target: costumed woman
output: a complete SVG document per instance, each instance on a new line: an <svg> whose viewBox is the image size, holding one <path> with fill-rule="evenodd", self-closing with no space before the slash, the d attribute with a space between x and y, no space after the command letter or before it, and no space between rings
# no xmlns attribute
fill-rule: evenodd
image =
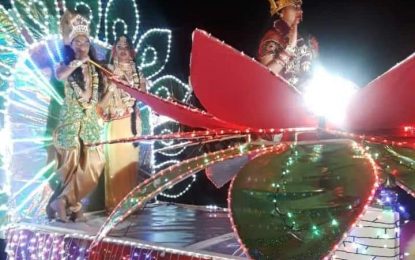
<svg viewBox="0 0 415 260"><path fill-rule="evenodd" d="M301 84L306 80L311 70L311 62L318 54L318 44L314 36L307 39L299 37L298 32L298 27L303 17L303 12L301 8L302 0L269 0L271 6L270 10L272 17L272 25L267 31L261 40L259 47L257 59L277 75L280 75L293 85L301 88Z"/></svg>
<svg viewBox="0 0 415 260"><path fill-rule="evenodd" d="M103 128L102 121L97 113L97 105L103 96L105 87L101 73L95 66L88 62L89 60L96 61L94 50L89 38L89 21L84 17L78 14L66 12L63 16L61 23L61 29L65 46L65 53L64 64L59 65L56 70L56 75L59 80L64 81L64 87L65 97L60 116L60 122L54 133L54 142L58 155L58 167L57 171L61 179L61 184L55 191L47 208L48 217L67 222L69 219L83 221L82 207L81 200L96 187L99 178L104 168L104 154L101 146L87 147L83 144L100 141Z"/></svg>
<svg viewBox="0 0 415 260"><path fill-rule="evenodd" d="M105 146L106 167L105 168L105 204L107 213L110 213L125 196L137 185L138 171L139 149L138 145L127 143L120 143ZM106 135L108 140L126 138L141 135L141 123L139 110L137 109L136 100L123 90L117 88L115 84L109 81L106 93L100 105L103 119L108 122L106 125ZM143 75L139 72L135 59L135 53L134 48L130 40L126 35L118 37L112 49L108 68L114 73L114 77L126 81L131 87L146 91L146 81Z"/></svg>

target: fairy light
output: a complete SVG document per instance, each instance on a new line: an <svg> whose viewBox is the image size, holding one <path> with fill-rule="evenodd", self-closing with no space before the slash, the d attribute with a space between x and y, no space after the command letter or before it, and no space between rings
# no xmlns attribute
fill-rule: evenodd
<svg viewBox="0 0 415 260"><path fill-rule="evenodd" d="M39 26L42 30L43 31L43 35L48 35L50 34L49 27L49 19L48 11L45 4L43 2L34 0L36 1L29 1L27 2L27 6L25 7L25 11L29 14L29 18L31 18L33 22ZM33 11L37 11L39 13L38 17L35 17L31 15L32 10ZM43 24L39 22L39 18L45 18L44 20L44 24ZM39 5L39 8L36 8L36 5ZM44 15L46 16L41 16Z"/></svg>
<svg viewBox="0 0 415 260"><path fill-rule="evenodd" d="M370 135L358 134L350 132L342 131L331 129L326 129L327 132L335 135L353 139L355 140L364 141L371 143L387 145L395 146L400 147L414 148L415 147L415 143L407 141L396 141L388 139L387 137L381 136Z"/></svg>
<svg viewBox="0 0 415 260"><path fill-rule="evenodd" d="M162 96L161 92L165 92L166 93L166 97L164 97L168 99L172 96L168 88L163 86L159 87L155 93L158 96Z"/></svg>
<svg viewBox="0 0 415 260"><path fill-rule="evenodd" d="M154 166L155 169L159 169L169 165L172 165L180 163L180 160L169 160L165 161L161 163Z"/></svg>
<svg viewBox="0 0 415 260"><path fill-rule="evenodd" d="M56 59L54 54L52 52L49 45L49 42L44 42L44 45L49 55L49 57L51 57L53 63L53 67L55 67L55 65L59 63Z"/></svg>
<svg viewBox="0 0 415 260"><path fill-rule="evenodd" d="M359 145L355 142L351 142L351 146L357 154L362 154L365 159L370 163L372 167L373 181L373 185L370 191L367 199L361 208L361 212L357 216L356 220L361 219L364 213L367 212L368 206L373 200L375 192L379 186L378 181L379 183L378 174L378 170L377 166L374 161L361 145ZM243 242L240 237L233 218L232 214L230 214L229 217L231 219L232 227L237 237L238 242L242 245L243 250L248 256L248 251L247 247ZM320 232L318 225L313 225L310 222L310 233L312 236L319 237L323 234ZM288 157L288 158L285 164L286 166L290 166L296 160L293 158ZM328 259L338 247L336 244L330 251L328 255L325 259ZM329 224L334 227L338 225L338 221L336 219L332 219ZM284 213L288 220L292 220L293 216L292 212ZM228 206L230 210L232 203L231 194L229 193L228 198ZM278 184L281 188L281 185L277 183L269 183L274 188L278 187ZM233 188L234 183L235 179L231 183L230 192ZM343 234L343 237L346 238L349 231L348 229L347 232ZM264 154L258 154L254 157L257 158ZM349 227L353 227L357 224L355 222ZM296 223L292 221L293 227L295 227ZM287 169L283 168L282 171L287 171ZM296 153L290 153L291 155ZM276 202L274 198L274 203ZM295 149L296 148L290 148Z"/></svg>
<svg viewBox="0 0 415 260"><path fill-rule="evenodd" d="M27 225L19 225L10 228L6 234L8 242L6 247L6 251L11 259L20 257L18 255L25 255L28 253L33 257L41 259L59 259L64 258L83 259L87 257L90 252L88 247L95 236L79 233L66 234L60 233L52 233L37 229ZM141 255L147 255L151 256L158 255L164 255L179 259L182 257L196 259L213 259L224 260L229 258L227 256L215 253L198 252L190 250L184 250L151 243L147 243L128 240L123 240L116 238L105 238L102 242L107 244L101 252L95 252L96 256L91 251L92 257L99 257L105 251L107 257L118 259L130 259L133 255L137 257Z"/></svg>
<svg viewBox="0 0 415 260"><path fill-rule="evenodd" d="M13 27L14 28L20 33L21 33L21 29L20 28L16 23L14 19L11 17L13 17L9 12L9 11L5 9L3 5L0 5L0 12L6 14L8 18L9 16L8 22L10 22ZM22 40L24 44L28 44L27 40L23 37L21 37L21 41ZM0 27L0 28L7 36L8 32L3 30L4 29ZM13 46L13 44L9 42L8 44L11 46Z"/></svg>
<svg viewBox="0 0 415 260"><path fill-rule="evenodd" d="M239 152L239 147L235 147L215 152L209 154L209 163L204 162L206 158L204 155L182 161L180 164L166 168L143 182L129 193L117 206L108 218L98 233L96 238L90 248L93 249L106 235L113 227L125 219L137 209L142 207L149 199L155 197L169 187L177 183L212 164L237 157L241 156ZM250 154L273 149L279 150L285 145L280 145L276 147L268 148L247 147L245 154ZM137 203L132 205L126 202L135 196L139 196L141 200ZM146 186L153 187L153 188L147 190ZM142 195L142 191L146 191L148 192ZM127 204L129 208L122 208ZM167 182L161 181L165 179L169 180ZM220 155L218 159L217 155ZM156 180L160 180L157 183Z"/></svg>
<svg viewBox="0 0 415 260"><path fill-rule="evenodd" d="M7 115L5 112L3 129L0 129L0 140L2 140L2 144L0 147L0 153L2 156L2 165L0 166L5 175L5 179L2 187L1 192L5 194L9 197L11 194L11 187L12 171L11 173L10 168L12 161L13 147L11 141L11 124ZM4 104L6 111L7 111L10 104L6 99L3 104ZM8 206L3 204L2 206L7 212ZM6 92L10 94L10 89L7 89ZM10 78L7 83L10 84Z"/></svg>
<svg viewBox="0 0 415 260"><path fill-rule="evenodd" d="M177 152L167 152L159 151L155 150L154 153L162 154L164 156L170 157L174 157L178 156L184 152L187 148L187 146L182 147L184 148L177 149ZM187 144L187 142L183 143L179 143L178 145L183 144Z"/></svg>
<svg viewBox="0 0 415 260"><path fill-rule="evenodd" d="M29 57L25 58L27 59L19 59L20 62L15 66L21 70L23 74L27 73L33 76L30 78L36 80L36 83L43 87L41 89L45 91L46 93L51 95L55 100L61 104L63 103L63 98L61 97L60 96L49 82L39 70L35 62ZM34 68L32 69L27 67L24 63L24 61L26 61ZM18 65L21 64L20 66Z"/></svg>
<svg viewBox="0 0 415 260"><path fill-rule="evenodd" d="M24 24L24 20L21 15L21 12L17 9L15 0L11 0L12 10L13 8L14 13L20 21L19 20L19 24ZM32 40L33 41L39 38L40 37L35 37L31 29L33 29L31 26L30 28L26 30L28 34ZM30 9L28 13L27 12L27 17L36 24L39 25L39 22L34 18L32 14L30 14ZM29 0L29 3L33 2ZM23 14L25 14L24 11ZM46 13L45 15L47 15Z"/></svg>
<svg viewBox="0 0 415 260"><path fill-rule="evenodd" d="M168 146L173 145L174 141L175 140L171 140L165 141L162 140L159 142L165 146ZM163 129L160 131L161 135L169 134L173 134L173 131L169 129Z"/></svg>
<svg viewBox="0 0 415 260"><path fill-rule="evenodd" d="M0 192L3 193L10 195L11 189L11 173L9 170L9 168L11 164L11 154L12 154L9 136L10 136L10 130L8 127L9 123L7 119L5 117L4 128L0 130L0 140L2 140L2 144L0 147L0 153L2 157L2 165L0 166L6 177L5 182L2 186L3 188Z"/></svg>
<svg viewBox="0 0 415 260"><path fill-rule="evenodd" d="M396 258L399 254L399 215L395 213L391 215L388 212L378 208L369 207L365 214L360 219L356 227L351 230L346 238L338 244L338 248L335 252L335 256L345 259L353 258L355 255L370 257L385 257Z"/></svg>
<svg viewBox="0 0 415 260"><path fill-rule="evenodd" d="M84 7L88 10L89 14L89 20L92 21L93 21L94 18L93 15L91 8L88 4L83 1L78 1L80 2L76 2L75 6L75 10L79 11L79 7L82 6ZM96 1L99 3L100 5L100 1ZM99 25L101 23L98 23L98 27ZM96 30L99 31L99 28Z"/></svg>
<svg viewBox="0 0 415 260"><path fill-rule="evenodd" d="M161 77L160 77L153 81L151 85L151 87L154 86L162 85L163 87L167 84L173 82L175 83L182 88L183 88L184 92L186 92L186 94L190 93L192 91L189 85L184 83L179 79L176 77L170 75L166 75ZM181 102L185 102L187 100L187 96L185 94L185 96L181 101Z"/></svg>
<svg viewBox="0 0 415 260"><path fill-rule="evenodd" d="M123 27L123 34L127 35L128 33L128 27L127 23L123 20L119 18L118 18L114 20L112 28L113 40L115 42L117 37L118 37L117 33L116 32L116 28L118 24L121 24Z"/></svg>
<svg viewBox="0 0 415 260"><path fill-rule="evenodd" d="M228 216L230 220L232 229L234 234L236 234L236 238L239 245L244 254L248 256L248 250L246 246L241 239L239 233L238 229L236 227L235 221L233 217L231 207L232 209L232 199L231 193L233 189L234 183L236 178L233 178L230 184L230 186L228 190L228 200L227 198L228 206L228 212L229 212ZM286 145L281 144L270 148L263 148L255 153L254 152L255 156L253 159L267 154L274 153L278 153L280 154L284 152L288 149L288 145Z"/></svg>
<svg viewBox="0 0 415 260"><path fill-rule="evenodd" d="M56 62L59 63L62 61L63 61L63 57L60 45L59 44L59 43L61 40L59 36L55 36L54 40L53 41L55 48L56 51L58 55L59 60Z"/></svg>
<svg viewBox="0 0 415 260"><path fill-rule="evenodd" d="M170 30L156 29L149 30L153 32L164 33L168 33L169 37L168 38L168 45L166 58L164 61L166 64L169 58L171 42L171 34ZM108 25L108 15L112 6L114 1L110 0L108 4L107 8L105 12L105 18L104 25ZM150 32L146 32L140 39L137 45L137 49L144 45L145 41L144 38L149 37ZM154 47L146 47L143 52L152 52L156 56L160 55ZM137 40L138 34L138 12L136 7L135 11L137 20L136 29L136 33L132 39ZM157 60L154 59L149 62L143 64L149 67L157 65ZM152 74L149 78L153 77L159 73L164 69L164 65L156 72ZM0 133L2 135L10 136L12 135L3 129ZM185 98L181 101L185 101L189 95L190 91L186 91ZM55 1L55 7L57 11L57 15L59 16L58 7L57 1ZM107 26L105 31L106 37L108 41L108 28ZM61 48L56 48L58 52L59 58L62 59L62 56L58 49ZM54 38L55 46L57 44L59 37ZM99 17L101 17L102 10L100 8L98 12ZM50 57L54 58L50 49L48 51ZM187 84L182 84L182 86L190 90ZM162 77L155 80L155 82L163 80L163 77ZM105 46L109 48L109 44L106 42L104 42ZM35 79L39 77L39 75L32 75ZM100 23L97 23L98 29L99 32ZM94 39L94 42L99 42L99 39ZM36 0L31 4L38 4ZM249 132L253 132L256 130L246 130ZM18 11L14 9L18 16L19 15ZM23 21L20 23L24 24L24 20L19 17ZM132 5L136 6L134 0ZM5 75L0 75L3 79ZM65 1L63 1L65 7L66 5ZM46 42L47 49L49 47ZM12 0L13 4L16 1ZM32 32L29 30L29 35ZM89 14L92 15L92 13ZM114 29L114 23L113 26ZM56 62L56 60L53 61ZM7 165L7 163L4 164ZM16 27L19 28L21 27Z"/></svg>
<svg viewBox="0 0 415 260"><path fill-rule="evenodd" d="M160 193L161 196L172 199L176 199L182 196L191 188L193 183L196 182L196 175L193 175L192 177L192 181L187 185L185 189L177 194L172 195L164 192Z"/></svg>
<svg viewBox="0 0 415 260"><path fill-rule="evenodd" d="M170 56L171 42L171 31L172 30L155 28L156 29L151 29L142 35L138 43L136 48L136 52L139 53L141 48L148 39L150 37L155 34L159 36L163 35L167 35L167 51L165 59L162 66L155 72L149 75L146 75L147 78L150 79L159 74L165 67L165 65L168 61ZM154 53L157 54L157 53L158 52Z"/></svg>
<svg viewBox="0 0 415 260"><path fill-rule="evenodd" d="M175 77L171 76L165 76L160 78L153 82L150 87L150 92L152 88L157 88L155 92L156 95L160 96L160 91L164 91L167 95L167 98L171 96L169 89L163 86L155 87L161 84L160 83L168 81L172 81L179 84L182 87L187 90L188 89L187 85L183 83ZM180 197L186 193L192 186L192 185L196 180L196 176L194 176L191 182L186 186L184 190L176 194L161 193L162 196L172 199L176 199ZM174 153L165 153L161 152L162 155L169 157L173 157L178 156L183 153L186 149L186 147L183 148ZM155 154L154 143L152 145L152 155L151 155L153 166L152 168L154 172L158 167L155 160L156 156ZM174 142L165 142L161 141L159 143L165 146L170 146ZM169 133L173 132L167 128L161 130L161 134ZM154 59L153 60L155 64L156 58L156 51L152 46L147 48L153 48L155 53ZM146 51L149 49L145 49L143 56L146 57ZM156 126L152 126L152 132L154 132ZM168 119L164 122L170 122L172 119ZM150 66L151 64L146 63Z"/></svg>
<svg viewBox="0 0 415 260"><path fill-rule="evenodd" d="M99 33L101 29L102 13L102 1L97 1L88 3L84 1L77 1L74 6L75 10L79 11L79 7L83 7L86 8L89 13L89 19L90 21L94 21L94 26L95 24L96 28L92 28L91 33L91 35L98 38L99 37ZM62 0L62 3L64 7L64 10L66 10L67 5L65 1L66 0ZM97 4L95 5L91 7L92 4Z"/></svg>
<svg viewBox="0 0 415 260"><path fill-rule="evenodd" d="M156 65L157 61L157 52L155 48L150 46L151 47L146 47L142 53L141 56L144 57L142 60L142 61L139 66L139 67L142 71L145 68L150 67ZM151 61L147 61L147 63L145 59L147 56L148 58L148 52L152 51L153 58Z"/></svg>
<svg viewBox="0 0 415 260"><path fill-rule="evenodd" d="M114 0L109 0L106 8L104 17L105 21L104 20L105 28L105 37L104 41L109 42L109 38L108 34L109 30L109 13L111 9L112 7L113 9ZM136 42L138 36L139 28L139 18L138 9L135 1L131 0L128 1L132 4L135 15L135 20L136 24L132 39L133 43ZM122 8L125 8L125 10L129 10L127 7L126 1L125 0L122 4ZM114 40L115 39L115 35L113 35ZM120 17L119 20L121 20ZM118 3L120 2L115 2Z"/></svg>
<svg viewBox="0 0 415 260"><path fill-rule="evenodd" d="M59 28L60 27L60 23L61 17L60 12L59 1L52 1L54 2L54 6L55 10L54 11L54 15L57 17L56 22L56 28ZM64 4L63 5L65 8L65 0L62 0Z"/></svg>
<svg viewBox="0 0 415 260"><path fill-rule="evenodd" d="M370 195L367 201L366 201L362 211L359 215L359 216L355 221L350 227L348 231L346 231L343 235L344 238L347 238L351 233L351 227L355 227L356 226L359 219L362 219L365 214L367 214L369 206L372 202L374 199L375 193L379 186L379 170L378 166L372 156L368 153L364 147L360 145L355 142L353 142L353 146L362 154L363 154L365 158L369 161L372 167L375 180L374 184L371 189ZM324 259L329 259L331 255L337 254L336 252L339 247L339 245L335 245L330 251Z"/></svg>

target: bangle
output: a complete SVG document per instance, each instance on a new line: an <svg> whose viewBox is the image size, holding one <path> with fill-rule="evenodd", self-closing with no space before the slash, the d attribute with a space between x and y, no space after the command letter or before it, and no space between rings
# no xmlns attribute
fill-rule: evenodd
<svg viewBox="0 0 415 260"><path fill-rule="evenodd" d="M278 59L279 59L285 63L286 64L290 61L291 57L292 56L290 56L285 52L281 52L278 57Z"/></svg>
<svg viewBox="0 0 415 260"><path fill-rule="evenodd" d="M69 67L73 68L77 68L81 66L83 63L82 61L78 60L72 60L74 61L70 62Z"/></svg>
<svg viewBox="0 0 415 260"><path fill-rule="evenodd" d="M276 59L273 59L272 63L274 63L274 62L281 65L283 67L287 66L286 65L286 62L283 60L279 58L274 58Z"/></svg>
<svg viewBox="0 0 415 260"><path fill-rule="evenodd" d="M289 45L285 48L284 52L286 52L289 56L293 56L295 55L296 47L290 46Z"/></svg>

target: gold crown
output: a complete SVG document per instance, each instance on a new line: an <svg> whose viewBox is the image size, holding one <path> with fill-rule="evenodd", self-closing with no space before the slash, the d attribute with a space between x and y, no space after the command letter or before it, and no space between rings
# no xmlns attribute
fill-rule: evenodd
<svg viewBox="0 0 415 260"><path fill-rule="evenodd" d="M270 10L271 16L277 13L284 8L288 6L301 6L302 4L302 0L269 0L270 4Z"/></svg>
<svg viewBox="0 0 415 260"><path fill-rule="evenodd" d="M89 20L84 17L78 14L76 16L71 19L71 31L69 35L69 42L72 42L74 38L80 35L85 35L83 36L89 37L90 33L89 28Z"/></svg>

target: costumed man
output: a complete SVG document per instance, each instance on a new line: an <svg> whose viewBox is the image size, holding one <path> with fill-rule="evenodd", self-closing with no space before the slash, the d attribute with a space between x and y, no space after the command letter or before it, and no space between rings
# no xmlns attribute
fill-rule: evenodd
<svg viewBox="0 0 415 260"><path fill-rule="evenodd" d="M269 0L271 6L270 10L273 20L271 28L269 28L261 40L259 47L257 59L274 73L281 76L294 86L299 87L306 79L307 74L311 71L311 62L318 54L318 44L314 36L307 39L299 37L298 32L298 27L303 17L303 12L301 8L302 0Z"/></svg>
<svg viewBox="0 0 415 260"><path fill-rule="evenodd" d="M129 143L105 145L106 166L105 169L105 205L107 213L111 213L118 204L137 184L139 152L139 146ZM141 122L139 110L136 105L136 99L121 89L118 89L114 83L110 82L107 84L108 90L100 104L102 117L107 122L106 131L108 140L133 137L141 134ZM138 69L135 60L135 54L134 47L130 39L126 35L122 35L117 38L112 49L108 67L114 74L114 76L129 83L131 87L145 91L147 82L143 75Z"/></svg>
<svg viewBox="0 0 415 260"><path fill-rule="evenodd" d="M104 167L104 155L102 147L86 147L84 143L92 143L101 141L101 135L103 128L102 121L97 113L97 106L104 95L105 86L101 73L89 60L96 61L94 49L89 37L89 21L83 16L67 11L63 16L61 22L61 30L64 42L64 63L58 66L56 70L56 78L64 82L65 99L60 115L60 122L54 133L54 144L58 154L58 167L57 172L61 179L61 185L55 191L47 208L48 218L54 218L65 223L70 219L80 221L84 220L81 201L85 196L95 189Z"/></svg>

